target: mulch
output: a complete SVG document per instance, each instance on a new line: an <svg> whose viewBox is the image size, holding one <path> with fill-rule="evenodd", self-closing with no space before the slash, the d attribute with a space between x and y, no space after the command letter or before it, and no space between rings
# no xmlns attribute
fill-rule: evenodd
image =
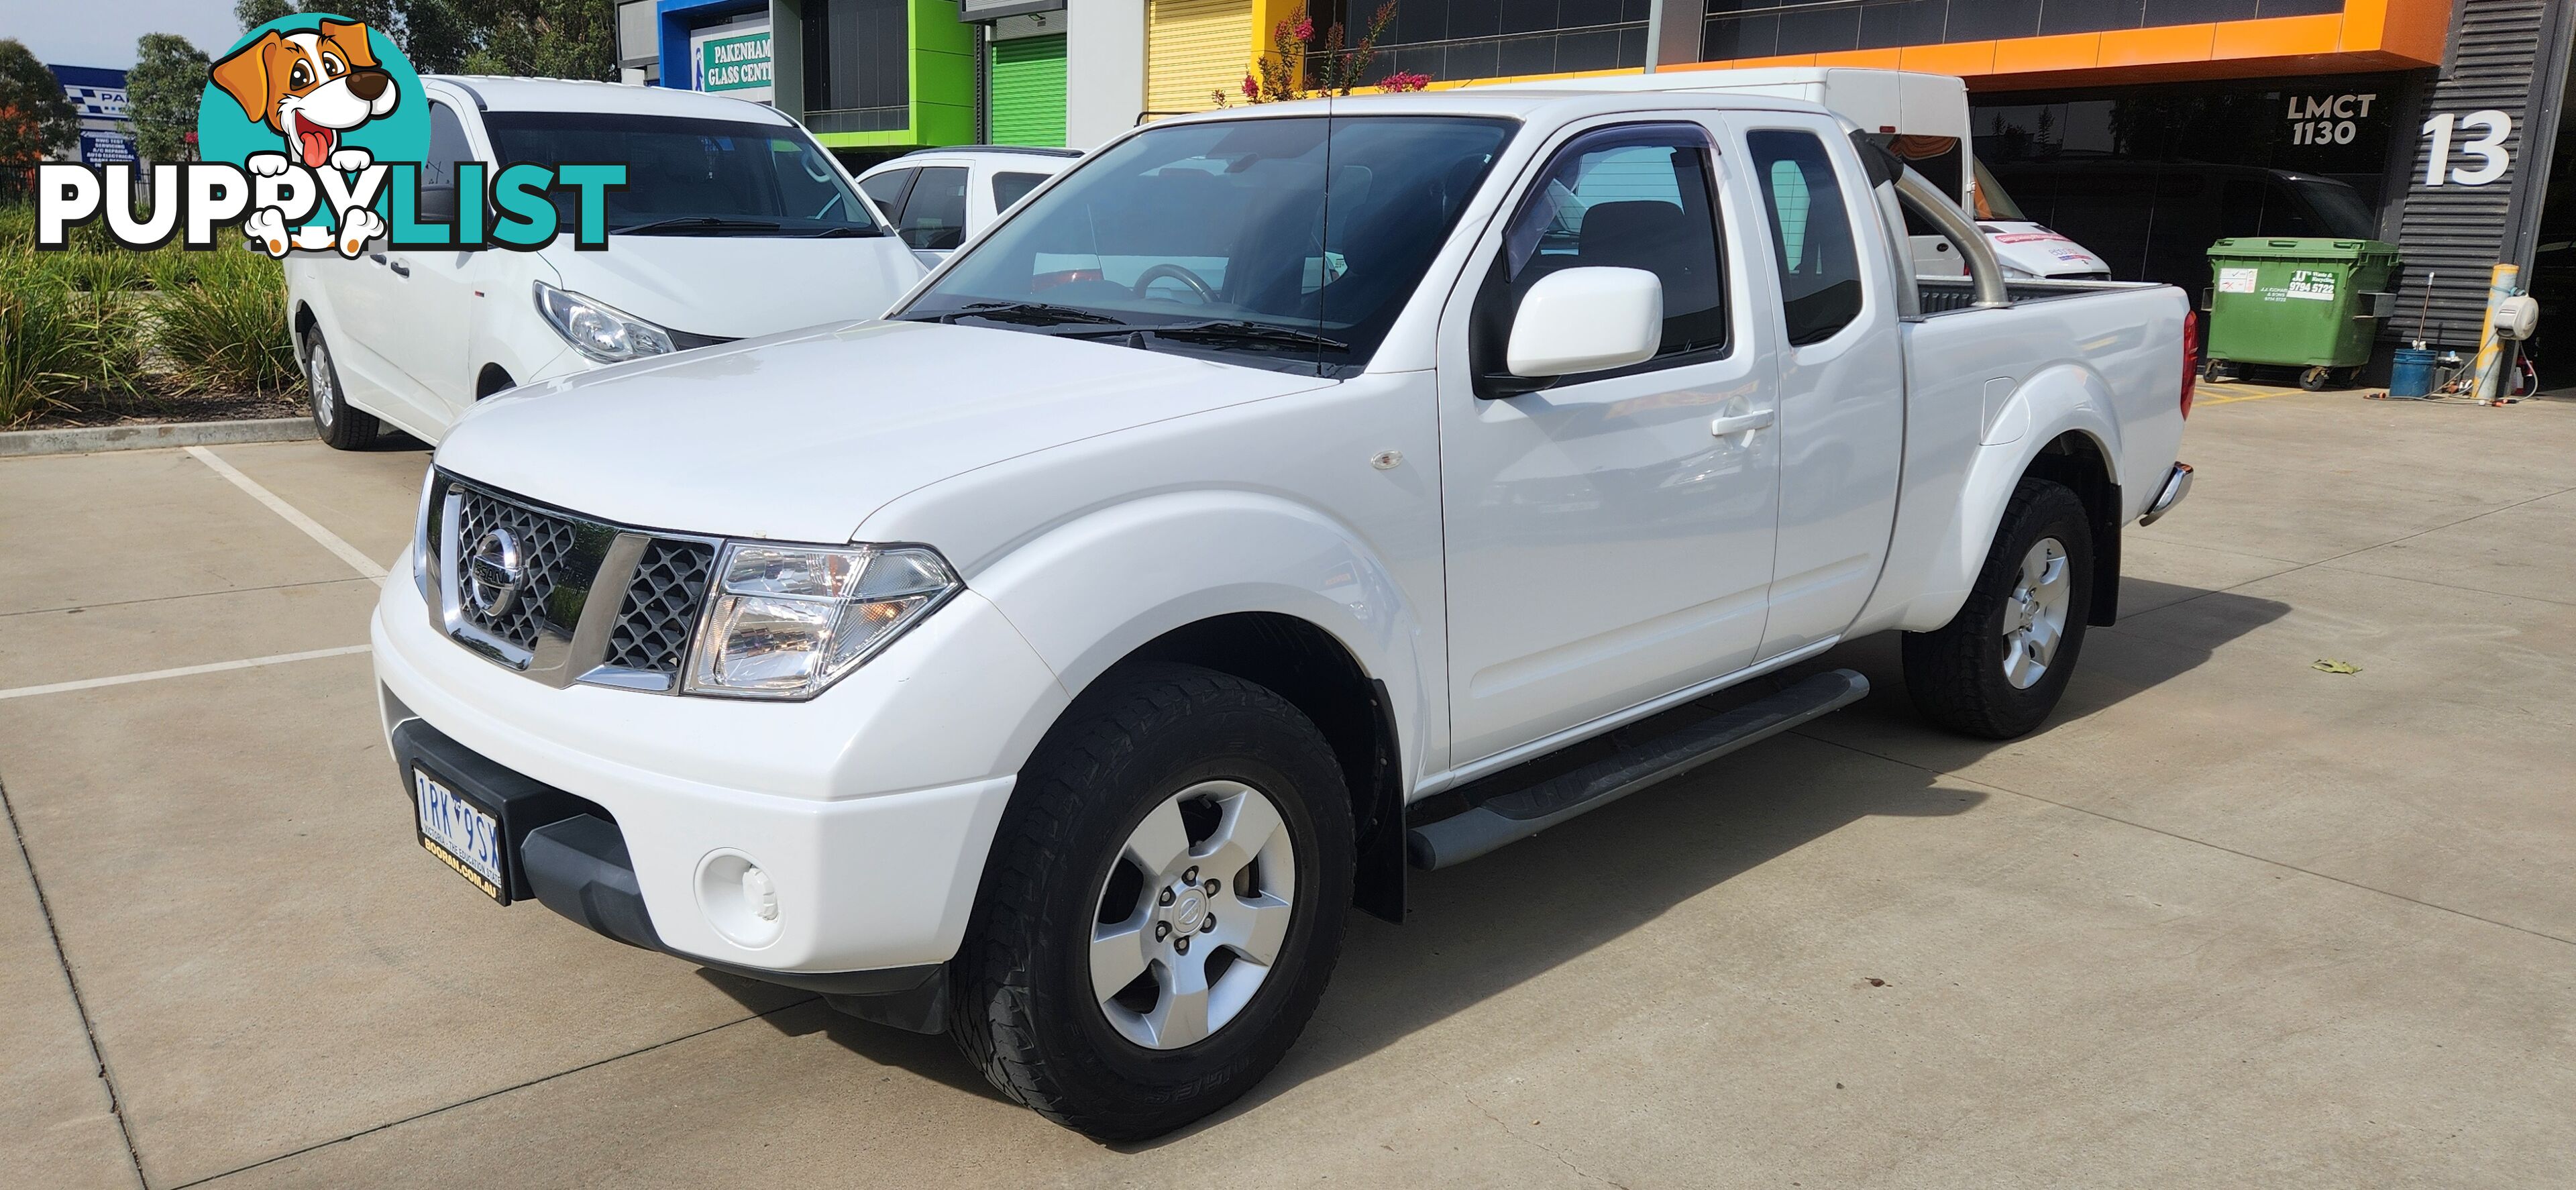
<svg viewBox="0 0 2576 1190"><path fill-rule="evenodd" d="M309 411L301 386L281 392L216 392L176 395L146 395L116 398L96 405L48 411L26 422L0 429L49 429L258 419L303 416Z"/></svg>

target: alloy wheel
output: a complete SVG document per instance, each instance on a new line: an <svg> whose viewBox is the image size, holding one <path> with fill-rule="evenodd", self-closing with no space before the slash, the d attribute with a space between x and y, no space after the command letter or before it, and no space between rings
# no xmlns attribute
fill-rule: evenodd
<svg viewBox="0 0 2576 1190"><path fill-rule="evenodd" d="M1213 780L1189 786L1162 802L1134 828L1102 885L1088 950L1091 987L1105 1018L1127 1040L1148 1049L1171 1050L1194 1044L1224 1028L1249 1004L1277 962L1294 913L1296 868L1291 834L1268 795L1237 780Z"/></svg>
<svg viewBox="0 0 2576 1190"><path fill-rule="evenodd" d="M2041 681L2064 639L2072 588L2071 572L2064 544L2051 536L2034 543L2021 563L2013 592L2004 605L2002 633L2006 643L2002 661L2005 677L2017 689L2028 689Z"/></svg>

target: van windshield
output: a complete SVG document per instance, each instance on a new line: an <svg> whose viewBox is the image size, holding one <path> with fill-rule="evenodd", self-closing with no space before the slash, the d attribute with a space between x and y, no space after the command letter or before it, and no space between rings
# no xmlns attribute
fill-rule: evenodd
<svg viewBox="0 0 2576 1190"><path fill-rule="evenodd" d="M994 227L897 316L908 320L960 322L1047 334L1124 339L1129 345L1281 370L1347 375L1365 366L1517 125L1509 121L1456 117L1318 116L1237 119L1151 128L1091 157Z"/></svg>
<svg viewBox="0 0 2576 1190"><path fill-rule="evenodd" d="M833 162L798 127L777 124L587 112L486 112L483 117L500 164L625 163L630 184L606 192L606 217L612 234L817 237L881 235L885 229L853 194ZM554 194L569 226L577 194Z"/></svg>

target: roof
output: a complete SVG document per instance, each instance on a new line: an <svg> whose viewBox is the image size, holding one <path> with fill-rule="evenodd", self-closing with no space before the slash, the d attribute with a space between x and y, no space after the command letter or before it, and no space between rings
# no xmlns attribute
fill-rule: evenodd
<svg viewBox="0 0 2576 1190"><path fill-rule="evenodd" d="M582 80L500 76L426 75L423 82L444 84L463 92L481 111L604 112L787 124L792 122L767 105L690 90Z"/></svg>
<svg viewBox="0 0 2576 1190"><path fill-rule="evenodd" d="M1031 146L974 144L970 145L938 146L917 149L901 155L906 158L931 154L951 153L964 154L1000 154L1040 156L1058 158L1077 158L1083 155L1079 149Z"/></svg>

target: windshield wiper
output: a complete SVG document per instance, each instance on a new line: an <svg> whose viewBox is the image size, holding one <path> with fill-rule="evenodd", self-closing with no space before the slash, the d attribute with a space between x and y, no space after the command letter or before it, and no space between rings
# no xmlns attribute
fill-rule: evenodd
<svg viewBox="0 0 2576 1190"><path fill-rule="evenodd" d="M962 318L974 318L1000 322L1019 322L1034 325L1053 325L1063 323L1095 323L1125 329L1118 319L1077 308L1036 302L983 301L968 304L932 317L927 320L951 324Z"/></svg>
<svg viewBox="0 0 2576 1190"><path fill-rule="evenodd" d="M874 228L856 225L843 225L823 228L802 238L846 238L883 236L884 232Z"/></svg>
<svg viewBox="0 0 2576 1190"><path fill-rule="evenodd" d="M709 216L680 216L611 229L611 234L653 234L678 231L716 233L777 231L782 226L776 221Z"/></svg>
<svg viewBox="0 0 2576 1190"><path fill-rule="evenodd" d="M1310 332L1270 324L1241 320L1213 320L1202 322L1161 325L1139 325L1121 328L1151 336L1177 340L1257 346L1289 346L1348 352L1347 343Z"/></svg>

